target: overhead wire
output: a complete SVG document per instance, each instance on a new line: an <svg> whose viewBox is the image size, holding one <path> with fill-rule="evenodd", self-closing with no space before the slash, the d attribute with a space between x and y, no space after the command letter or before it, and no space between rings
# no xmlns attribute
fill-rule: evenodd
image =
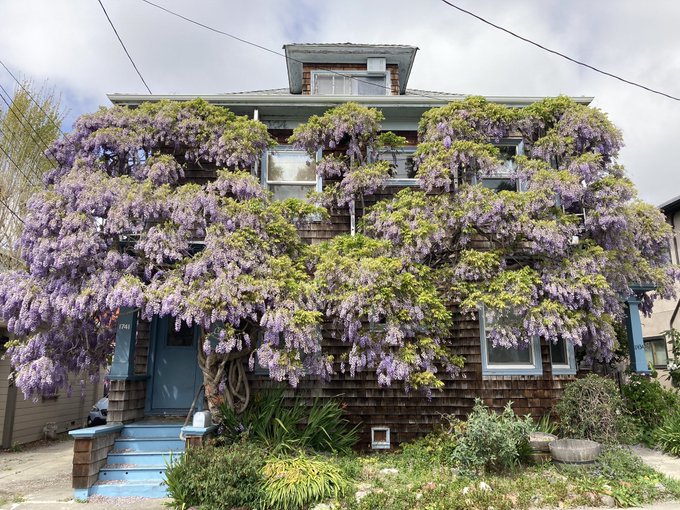
<svg viewBox="0 0 680 510"><path fill-rule="evenodd" d="M582 66L609 77L613 78L622 82L665 97L680 102L680 98L664 92L627 79L576 59L558 51L551 49L528 38L520 35L488 20L447 0L440 0L445 4L461 12L473 17L486 24L492 27L502 31L514 37L545 51L558 56L578 65Z"/></svg>
<svg viewBox="0 0 680 510"><path fill-rule="evenodd" d="M153 94L152 93L147 83L141 73L135 62L127 49L114 24L109 15L104 5L101 0L98 1L107 19L117 38L119 42L126 54L136 72L146 88L149 94Z"/></svg>
<svg viewBox="0 0 680 510"><path fill-rule="evenodd" d="M147 4L185 21L218 34L262 50L296 63L304 64L304 62L279 51L274 50L214 27L205 24L183 15L149 0L140 0ZM353 75L336 70L320 67L315 69L335 75L354 80L355 82L369 85L373 87L380 88L390 91L391 87L387 85L382 85L364 80ZM415 92L410 92L413 95L440 101L444 98Z"/></svg>

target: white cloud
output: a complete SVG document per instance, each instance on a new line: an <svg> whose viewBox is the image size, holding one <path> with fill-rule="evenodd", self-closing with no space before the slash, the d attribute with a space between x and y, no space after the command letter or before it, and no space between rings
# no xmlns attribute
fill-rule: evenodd
<svg viewBox="0 0 680 510"><path fill-rule="evenodd" d="M643 198L656 204L680 193L675 149L680 103L627 86L532 47L436 1L378 0L279 1L251 0L247 2L155 0L163 6L280 52L286 42L352 42L413 44L420 48L411 76L410 87L444 91L493 95L595 95L596 102L624 132L627 143L621 157ZM459 5L545 45L635 81L680 95L680 35L675 26L680 16L680 2L656 1L651 8L634 0L565 1L491 0L480 2L457 0ZM16 1L0 0L0 56L14 71L37 80L47 79L63 92L74 116L107 103L106 92L145 92L142 85L120 47L98 4L89 0ZM284 59L176 19L138 0L103 0L117 29L154 93L213 93L287 86ZM0 83L9 84L8 77L0 72Z"/></svg>

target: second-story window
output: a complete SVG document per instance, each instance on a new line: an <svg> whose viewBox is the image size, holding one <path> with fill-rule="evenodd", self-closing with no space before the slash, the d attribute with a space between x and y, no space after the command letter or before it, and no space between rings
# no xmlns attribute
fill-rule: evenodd
<svg viewBox="0 0 680 510"><path fill-rule="evenodd" d="M523 145L521 140L508 139L502 141L496 145L500 152L500 159L502 163L493 174L482 178L482 184L483 186L496 191L523 191L522 183L516 179L512 179L516 163L514 157L523 153Z"/></svg>
<svg viewBox="0 0 680 510"><path fill-rule="evenodd" d="M289 149L284 147L267 152L263 159L262 172L262 182L274 195L274 200L283 200L289 198L305 199L308 192L317 188L316 165L306 152Z"/></svg>
<svg viewBox="0 0 680 510"><path fill-rule="evenodd" d="M317 95L369 96L381 96L390 94L387 77L387 73L368 74L367 72L339 71L336 73L318 71L312 73L312 94Z"/></svg>

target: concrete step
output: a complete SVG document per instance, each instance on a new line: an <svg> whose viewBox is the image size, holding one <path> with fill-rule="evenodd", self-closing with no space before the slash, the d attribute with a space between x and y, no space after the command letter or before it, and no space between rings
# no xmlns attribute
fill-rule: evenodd
<svg viewBox="0 0 680 510"><path fill-rule="evenodd" d="M163 498L167 497L167 488L157 480L139 480L135 481L119 481L97 482L90 489L89 495L98 495L108 497L132 497Z"/></svg>
<svg viewBox="0 0 680 510"><path fill-rule="evenodd" d="M132 424L128 425L125 425L121 432L120 437L123 438L170 438L177 439L179 438L182 426L178 424L171 425L159 424Z"/></svg>
<svg viewBox="0 0 680 510"><path fill-rule="evenodd" d="M153 480L161 482L165 479L166 465L126 467L117 467L121 465L111 465L107 464L99 471L99 482L118 481L144 481Z"/></svg>
<svg viewBox="0 0 680 510"><path fill-rule="evenodd" d="M160 451L156 452L146 451L134 451L130 452L123 452L119 453L113 452L109 453L107 461L109 465L116 465L121 464L139 466L149 466L166 465L173 461L177 461L182 455L183 451L177 451L173 452L167 451Z"/></svg>
<svg viewBox="0 0 680 510"><path fill-rule="evenodd" d="M116 453L120 453L133 451L156 452L180 452L184 451L185 442L178 438L174 439L170 438L158 438L148 437L146 438L119 438L115 440L113 451Z"/></svg>

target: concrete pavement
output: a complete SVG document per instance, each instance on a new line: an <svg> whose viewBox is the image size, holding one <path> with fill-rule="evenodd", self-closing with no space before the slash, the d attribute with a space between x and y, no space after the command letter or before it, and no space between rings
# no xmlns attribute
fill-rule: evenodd
<svg viewBox="0 0 680 510"><path fill-rule="evenodd" d="M91 510L104 510L112 508L125 508L129 510L167 510L163 503L170 500L156 500L141 498L92 498L86 503L73 501L73 491L71 487L71 474L73 451L73 439L64 439L42 446L33 446L18 452L0 452L0 510L66 510L70 509Z"/></svg>

